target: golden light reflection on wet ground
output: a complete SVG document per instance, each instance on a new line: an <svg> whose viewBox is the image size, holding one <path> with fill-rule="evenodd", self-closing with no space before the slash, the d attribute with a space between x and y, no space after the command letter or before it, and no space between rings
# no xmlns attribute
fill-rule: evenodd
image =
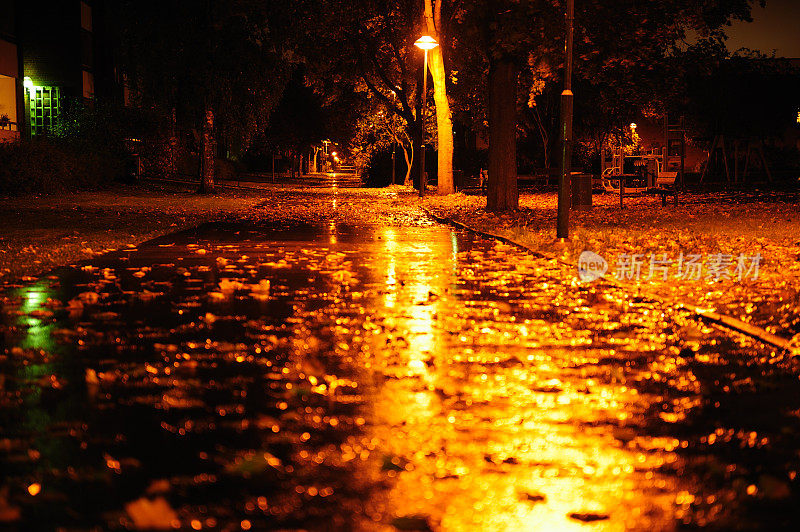
<svg viewBox="0 0 800 532"><path fill-rule="evenodd" d="M621 382L609 382L604 370L573 367L603 355L603 347L578 349L562 345L569 334L554 323L526 316L525 304L538 305L550 299L560 271L539 272L536 264L510 252L512 261L524 260L511 270L497 267L509 251L475 248L471 238L442 229L425 231L425 244L419 244L420 235L390 228L378 233L387 248L375 270L386 274L376 280L374 290L385 289L382 310L373 310L384 330L374 341L393 345L385 354L376 349L374 357L388 378L374 396L372 432L391 456L403 457L395 486L383 504L395 507L395 514L431 516L432 526L446 530L580 530L591 520L595 530L669 528L675 513L675 481L654 473L664 462L677 459L664 449L642 450L626 446L625 422L631 413L644 408L642 397ZM519 294L514 300L487 292L485 283ZM467 281L457 273L465 269L474 281ZM458 243L474 249L459 254ZM534 288L547 283L549 292ZM380 304L380 300L368 300L367 306Z"/></svg>
<svg viewBox="0 0 800 532"><path fill-rule="evenodd" d="M793 482L800 465L794 438L800 436L800 387L792 365L667 309L608 286L577 284L574 273L505 245L457 232L414 216L355 226L334 217L312 226L254 220L211 225L61 271L57 278L17 289L6 302L3 317L3 380L0 387L0 462L7 473L1 507L20 508L25 524L133 528L138 508L157 503L168 526L239 529L244 521L254 530L669 530L686 526L753 529L764 519L783 525L792 520ZM321 201L325 208L342 209L353 199L335 196Z"/></svg>

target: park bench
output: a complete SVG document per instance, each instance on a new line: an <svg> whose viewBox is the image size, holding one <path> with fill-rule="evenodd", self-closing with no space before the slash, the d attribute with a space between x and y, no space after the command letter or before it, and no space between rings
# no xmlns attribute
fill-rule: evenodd
<svg viewBox="0 0 800 532"><path fill-rule="evenodd" d="M678 197L677 190L675 186L675 182L677 178L678 172L659 172L656 180L655 187L648 189L647 193L653 194L661 196L662 206L666 206L666 200L667 196L672 196L676 207L678 204Z"/></svg>

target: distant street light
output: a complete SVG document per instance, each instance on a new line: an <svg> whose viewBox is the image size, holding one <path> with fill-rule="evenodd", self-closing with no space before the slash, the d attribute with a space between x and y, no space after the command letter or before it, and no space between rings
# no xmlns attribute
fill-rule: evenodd
<svg viewBox="0 0 800 532"><path fill-rule="evenodd" d="M639 139L636 133L637 127L638 127L636 123L630 123L629 127L631 131L631 140L634 146L634 149L638 150L638 143Z"/></svg>
<svg viewBox="0 0 800 532"><path fill-rule="evenodd" d="M425 156L425 136L426 130L427 98L428 58L428 52L433 49L439 46L438 42L432 37L428 36L423 36L415 42L416 46L424 51L423 89L423 101L421 117L421 127L422 131L420 157L421 164L419 196L424 197L426 185Z"/></svg>

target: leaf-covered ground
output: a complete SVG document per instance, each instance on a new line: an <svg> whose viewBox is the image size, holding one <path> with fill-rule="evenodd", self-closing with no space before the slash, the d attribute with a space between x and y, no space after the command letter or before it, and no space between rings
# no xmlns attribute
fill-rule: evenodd
<svg viewBox="0 0 800 532"><path fill-rule="evenodd" d="M800 453L800 368L791 356L775 356L753 341L692 320L669 304L637 296L624 287L577 283L573 269L510 246L434 223L422 213L415 198L400 191L326 191L266 190L261 204L241 215L93 258L5 289L0 297L0 525L10 530L172 529L195 530L563 530L790 529L798 520Z"/></svg>
<svg viewBox="0 0 800 532"><path fill-rule="evenodd" d="M202 196L192 193L189 188L151 185L135 187L119 186L107 191L71 193L59 196L32 196L0 198L0 280L11 280L40 273L56 266L87 258L101 252L136 244L167 233L194 226L211 219L240 213L260 201L260 196L252 193L227 193L214 196Z"/></svg>
<svg viewBox="0 0 800 532"><path fill-rule="evenodd" d="M672 204L662 207L660 198L652 196L626 197L624 209L620 210L618 195L595 194L593 210L571 212L571 240L566 243L556 243L555 236L556 195L552 193L521 194L519 212L499 216L485 211L485 198L462 195L429 199L427 205L435 212L474 227L506 236L575 265L575 274L581 252L589 250L603 256L610 264L608 275L613 276L620 255L640 255L643 262L641 279L623 279L634 294L639 290L657 295L671 302L685 302L731 315L788 338L800 333L800 205L797 194L777 193L725 193L680 195L678 207ZM735 263L728 266L728 277L708 277L709 268L721 253L735 261L741 255L750 258L761 255L758 279L751 274L739 281ZM678 265L681 254L702 256L703 271L700 279L678 278ZM665 254L672 263L667 281L663 280L662 270L656 269L653 277L649 279L650 255L663 259Z"/></svg>

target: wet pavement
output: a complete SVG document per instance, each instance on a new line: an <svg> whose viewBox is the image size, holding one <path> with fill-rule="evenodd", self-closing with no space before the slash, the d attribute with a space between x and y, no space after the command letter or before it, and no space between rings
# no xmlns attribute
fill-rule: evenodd
<svg viewBox="0 0 800 532"><path fill-rule="evenodd" d="M6 289L0 329L0 526L18 530L166 528L225 530L552 530L795 529L800 520L796 476L800 463L800 371L794 362L753 342L691 320L681 312L601 284L579 285L573 272L518 250L413 216L362 223L335 215L308 224L259 218L212 224L109 255Z"/></svg>

